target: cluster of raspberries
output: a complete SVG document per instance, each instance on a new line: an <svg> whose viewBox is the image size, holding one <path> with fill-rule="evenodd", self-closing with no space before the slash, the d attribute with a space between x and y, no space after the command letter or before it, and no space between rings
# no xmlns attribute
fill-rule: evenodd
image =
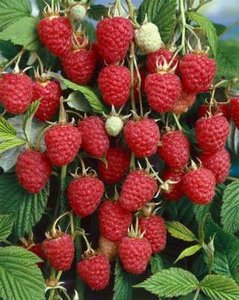
<svg viewBox="0 0 239 300"><path fill-rule="evenodd" d="M121 135L126 145L119 145L118 139L109 135L104 118L99 116L86 116L76 125L67 122L51 125L45 132L45 153L35 149L26 149L19 155L16 166L16 172L20 185L30 193L39 193L49 180L53 167L62 167L74 161L81 150L91 157L100 159L105 158L107 163L99 160L97 170L98 175L86 172L75 176L68 186L66 193L69 206L77 216L84 218L98 210L99 229L101 234L98 251L87 253L77 264L77 273L93 289L98 290L103 289L108 285L110 276L110 261L118 255L125 270L131 273L140 274L145 271L151 256L163 250L166 244L166 227L162 217L152 212L145 214L145 208L160 191L167 201L179 201L184 195L195 204L207 204L213 200L216 183L221 183L227 178L230 167L230 157L225 145L229 132L228 116L222 109L210 114L207 107L202 107L195 125L195 132L200 163L190 165L190 156L192 145L184 131L167 127L164 129L160 128L155 119L148 116L133 118L124 122ZM38 24L39 36L44 46L54 55L59 57L66 77L76 83L82 85L89 84L97 73L99 89L105 104L119 108L127 104L133 84L130 71L125 61L130 45L135 40L135 33L132 24L127 18L121 17L105 18L97 23L96 34L97 40L92 47L80 41L81 37L73 44L73 28L68 17L57 15L44 17ZM145 70L141 70L142 89L151 110L157 113L168 113L183 114L194 104L197 93L207 92L210 88L216 72L216 63L204 53L193 52L180 56L165 48L161 48L154 52L147 54ZM40 105L35 117L41 121L49 121L54 117L58 110L62 93L59 83L48 78L38 78L34 81L24 73L3 74L0 79L0 101L8 113L21 114L25 112L32 101L39 99ZM38 245L31 245L29 249L48 261L56 270L63 271L70 269L74 258L74 240L68 233L56 232ZM130 169L130 151L138 159L153 158L163 160L165 167L161 174L165 184L160 184L151 169ZM115 199L103 199L106 186L121 183L120 195ZM234 98L230 103L231 116L239 127L239 99ZM128 231L137 212L137 233ZM136 99L139 92L135 86L134 95ZM142 42L138 34L136 43ZM165 68L165 64L170 64L171 68Z"/></svg>

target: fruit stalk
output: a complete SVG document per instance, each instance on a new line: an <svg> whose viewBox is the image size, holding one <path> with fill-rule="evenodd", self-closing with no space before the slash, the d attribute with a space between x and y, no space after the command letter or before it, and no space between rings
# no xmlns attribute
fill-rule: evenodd
<svg viewBox="0 0 239 300"><path fill-rule="evenodd" d="M182 54L185 54L186 52L185 44L186 40L185 41L186 37L186 27L187 23L186 25L185 11L184 4L184 0L180 0L180 9L182 21L182 38L181 42L182 50Z"/></svg>

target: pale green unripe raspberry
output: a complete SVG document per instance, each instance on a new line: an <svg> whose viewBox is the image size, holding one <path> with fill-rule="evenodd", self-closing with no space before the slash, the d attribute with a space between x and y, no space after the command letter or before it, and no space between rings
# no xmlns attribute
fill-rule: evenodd
<svg viewBox="0 0 239 300"><path fill-rule="evenodd" d="M87 9L85 5L79 4L75 4L77 5L72 6L70 12L70 18L75 21L79 21L83 20L87 13Z"/></svg>
<svg viewBox="0 0 239 300"><path fill-rule="evenodd" d="M107 134L114 137L118 135L122 131L123 127L123 122L121 118L117 116L112 116L108 117L105 123L105 127Z"/></svg>
<svg viewBox="0 0 239 300"><path fill-rule="evenodd" d="M160 34L158 30L158 27L154 24L149 22L142 25L139 29L135 29L134 34L135 41L137 45L143 53L148 54L156 51L160 49L162 42Z"/></svg>

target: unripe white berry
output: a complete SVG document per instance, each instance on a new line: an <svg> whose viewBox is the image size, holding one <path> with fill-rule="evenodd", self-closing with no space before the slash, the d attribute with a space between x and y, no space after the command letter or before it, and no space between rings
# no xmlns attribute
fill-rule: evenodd
<svg viewBox="0 0 239 300"><path fill-rule="evenodd" d="M75 21L79 21L83 20L87 13L87 9L85 5L79 4L75 4L77 5L72 6L70 12L70 18Z"/></svg>
<svg viewBox="0 0 239 300"><path fill-rule="evenodd" d="M117 116L111 116L109 117L108 117L105 123L105 127L107 134L114 137L117 136L121 132L123 128L123 124L124 124L121 118Z"/></svg>

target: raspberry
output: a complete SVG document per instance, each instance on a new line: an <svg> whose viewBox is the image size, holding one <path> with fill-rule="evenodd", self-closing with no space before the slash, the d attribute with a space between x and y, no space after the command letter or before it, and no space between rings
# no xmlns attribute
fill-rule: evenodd
<svg viewBox="0 0 239 300"><path fill-rule="evenodd" d="M127 272L135 274L139 274L143 273L146 269L152 254L152 249L150 243L147 238L143 237L144 238L139 238L123 237L120 242L118 248L119 252L119 256L124 268Z"/></svg>
<svg viewBox="0 0 239 300"><path fill-rule="evenodd" d="M30 245L27 249L31 252L33 253L43 260L43 261L47 259L46 258L43 248L43 244L41 243L37 243L39 244L34 244ZM42 265L41 263L38 264Z"/></svg>
<svg viewBox="0 0 239 300"><path fill-rule="evenodd" d="M213 113L213 114L217 114L221 113L229 122L231 118L231 114L229 105L226 103L222 103L218 102L216 107L212 107ZM198 112L198 116L199 118L208 116L209 110L209 106L208 104L204 104L200 106L199 105Z"/></svg>
<svg viewBox="0 0 239 300"><path fill-rule="evenodd" d="M49 17L46 17L41 20L40 21L38 25L38 32L40 39L43 44L53 55L58 56L62 56L66 54L71 48L71 40L73 29L72 31L72 26L69 19L67 17L59 16L53 16Z"/></svg>
<svg viewBox="0 0 239 300"><path fill-rule="evenodd" d="M78 129L71 124L66 124L64 125L60 124L49 128L46 132L45 137L45 141L47 150L47 154L49 158L53 165L58 166L63 166L68 164L74 160L80 148L81 142L81 134Z"/></svg>
<svg viewBox="0 0 239 300"><path fill-rule="evenodd" d="M118 116L116 116L112 115L107 118L105 124L105 128L108 135L111 136L115 137L119 135L123 128L124 124L123 120Z"/></svg>
<svg viewBox="0 0 239 300"><path fill-rule="evenodd" d="M174 53L168 49L162 48L157 51L149 54L146 61L147 71L149 73L156 73L157 71L157 65L163 64L164 62L163 57L167 63L171 63L170 62L173 57ZM178 59L177 57L172 64L172 68L177 63Z"/></svg>
<svg viewBox="0 0 239 300"><path fill-rule="evenodd" d="M215 193L215 178L212 172L204 167L201 167L195 170L192 170L185 174L182 179L182 188L187 197L194 203L197 204L203 204L201 205L207 204L212 201Z"/></svg>
<svg viewBox="0 0 239 300"><path fill-rule="evenodd" d="M123 17L114 17L112 18L106 18L98 22L96 29L96 33L98 44L98 48L100 53L103 58L108 64L115 63L121 60L123 60L126 55L130 43L133 39L133 26L129 20Z"/></svg>
<svg viewBox="0 0 239 300"><path fill-rule="evenodd" d="M187 138L184 133L178 130L174 130L176 131L170 131L161 136L161 143L159 147L158 148L158 152L159 156L163 159L168 166L173 169L180 169L186 166L189 160L190 156L190 144Z"/></svg>
<svg viewBox="0 0 239 300"><path fill-rule="evenodd" d="M236 126L239 130L239 98L233 98L230 100L230 104L231 114L233 120L236 125Z"/></svg>
<svg viewBox="0 0 239 300"><path fill-rule="evenodd" d="M110 265L109 260L105 255L101 254L97 254L95 255L89 256L77 263L77 272L79 276L91 289L96 290L101 290L105 288L109 284L110 274Z"/></svg>
<svg viewBox="0 0 239 300"><path fill-rule="evenodd" d="M81 49L80 49L73 51L69 52L61 58L61 62L65 73L68 79L78 84L83 85L84 85L90 82L94 74L96 64L96 60L94 52L91 50Z"/></svg>
<svg viewBox="0 0 239 300"><path fill-rule="evenodd" d="M104 102L108 105L114 105L114 107L118 108L124 105L127 101L129 97L130 93L130 73L129 69L123 66L111 65L104 68L100 73L98 78L99 88L102 94Z"/></svg>
<svg viewBox="0 0 239 300"><path fill-rule="evenodd" d="M92 117L87 117L81 121L80 122L78 126L79 129L82 134L82 146L83 150L87 152L89 154L96 157L101 157L105 156L108 150L109 146L109 138L108 138L102 118L95 116L90 116Z"/></svg>
<svg viewBox="0 0 239 300"><path fill-rule="evenodd" d="M212 172L216 179L216 183L220 184L224 182L229 174L230 168L230 156L228 152L224 147L223 149L211 154L203 154L198 158L201 160L203 167L207 168L208 169Z"/></svg>
<svg viewBox="0 0 239 300"><path fill-rule="evenodd" d="M99 254L103 254L111 261L115 259L117 257L118 253L118 246L116 242L113 242L107 239L103 236L101 235L99 239L99 245L98 252Z"/></svg>
<svg viewBox="0 0 239 300"><path fill-rule="evenodd" d="M77 3L73 5L70 10L70 18L74 21L82 21L85 17L87 14L87 8L86 6L81 4L82 3Z"/></svg>
<svg viewBox="0 0 239 300"><path fill-rule="evenodd" d="M67 196L69 203L75 214L80 216L85 217L93 213L99 204L104 192L104 186L101 180L97 178L89 176L84 176L74 179L69 185L67 191Z"/></svg>
<svg viewBox="0 0 239 300"><path fill-rule="evenodd" d="M3 74L0 78L0 100L8 113L15 114L23 114L28 108L32 101L32 82L31 78L26 75L22 73L9 73Z"/></svg>
<svg viewBox="0 0 239 300"><path fill-rule="evenodd" d="M208 59L207 55L190 53L183 56L179 63L179 69L181 77L183 87L187 92L191 92L198 93L207 91L210 87L214 78L216 71L216 63L214 59Z"/></svg>
<svg viewBox="0 0 239 300"><path fill-rule="evenodd" d="M197 120L195 127L195 132L198 143L200 148L204 151L208 153L217 152L215 151L221 150L224 146L226 142L229 132L229 124L226 118L220 114L216 114L207 118L201 118Z"/></svg>
<svg viewBox="0 0 239 300"><path fill-rule="evenodd" d="M174 105L172 109L172 113L173 112L178 115L183 114L181 113L186 113L188 110L194 103L196 99L196 94L190 93L192 94L185 93L187 92L182 91L182 93L178 100Z"/></svg>
<svg viewBox="0 0 239 300"><path fill-rule="evenodd" d="M109 240L112 241L116 241L127 235L128 228L132 221L132 214L122 208L121 207L118 201L107 200L100 206L99 213L99 226L101 234Z"/></svg>
<svg viewBox="0 0 239 300"><path fill-rule="evenodd" d="M148 100L150 106L154 111L159 112L166 112L170 111L178 100L180 96L181 92L181 85L180 80L178 76L174 74L164 73L165 74L156 73L154 74L150 74L146 77L145 86L145 90Z"/></svg>
<svg viewBox="0 0 239 300"><path fill-rule="evenodd" d="M143 53L148 54L156 51L161 47L162 43L161 37L157 26L150 22L142 25L139 29L135 29L134 32L134 37L136 44L140 49Z"/></svg>
<svg viewBox="0 0 239 300"><path fill-rule="evenodd" d="M156 180L149 174L145 171L141 170L135 170L130 173L127 177L122 187L121 194L119 200L121 206L125 209L132 212L137 210L143 206L153 198L156 193L158 189L158 185Z"/></svg>
<svg viewBox="0 0 239 300"><path fill-rule="evenodd" d="M141 232L145 232L144 237L147 238L151 245L152 250L153 254L161 252L165 247L166 243L166 227L164 221L160 216L152 215L148 217L144 217L140 218L139 222L139 226L141 230Z"/></svg>
<svg viewBox="0 0 239 300"><path fill-rule="evenodd" d="M127 144L137 157L148 157L156 153L159 140L160 136L159 128L157 124L154 119L143 118L135 121L133 120L128 121L124 128L124 137Z"/></svg>
<svg viewBox="0 0 239 300"><path fill-rule="evenodd" d="M130 158L129 152L121 148L115 147L110 147L107 152L106 157L107 162L107 166L101 161L99 161L98 168L99 177L107 184L114 184L120 182L129 168Z"/></svg>
<svg viewBox="0 0 239 300"><path fill-rule="evenodd" d="M34 83L33 84L33 98L32 96L33 101L38 100L40 100L40 105L35 115L35 117L39 120L44 122L47 121L51 120L57 112L60 103L60 99L62 95L62 92L59 83L55 81L51 81L43 82L38 81Z"/></svg>
<svg viewBox="0 0 239 300"><path fill-rule="evenodd" d="M72 238L69 234L63 233L59 234L57 234L56 237L50 237L43 242L43 247L45 255L49 262L52 267L59 271L64 271L69 270L72 264L74 257L74 244Z"/></svg>
<svg viewBox="0 0 239 300"><path fill-rule="evenodd" d="M40 192L44 187L49 179L52 171L52 167L50 162L48 158L45 153L42 153L38 151L32 150L24 150L18 157L16 165L16 173L19 181L22 187L30 193L36 194Z"/></svg>
<svg viewBox="0 0 239 300"><path fill-rule="evenodd" d="M182 185L181 181L183 174L182 172L173 170L171 169L165 169L162 175L163 180L166 181L168 180L176 182L169 185L169 190L163 192L163 196L168 200L172 201L176 201L180 200L180 198L184 196L184 193L181 186Z"/></svg>

